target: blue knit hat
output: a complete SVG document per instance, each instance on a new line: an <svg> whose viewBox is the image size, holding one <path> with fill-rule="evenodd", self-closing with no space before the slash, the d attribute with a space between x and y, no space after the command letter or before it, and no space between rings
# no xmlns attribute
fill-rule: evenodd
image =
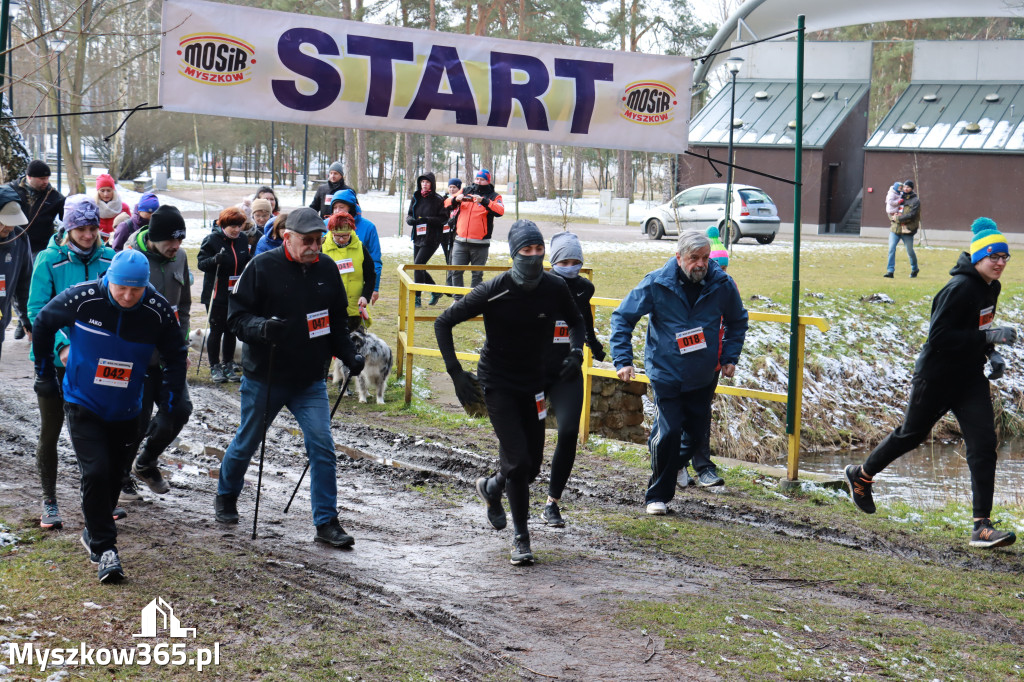
<svg viewBox="0 0 1024 682"><path fill-rule="evenodd" d="M474 180L478 180L483 179L485 184L492 184L492 176L490 171L486 169L481 169L476 172Z"/></svg>
<svg viewBox="0 0 1024 682"><path fill-rule="evenodd" d="M453 185L459 188L463 187L462 186L462 182L461 179L457 178L451 178L448 182L449 186Z"/></svg>
<svg viewBox="0 0 1024 682"><path fill-rule="evenodd" d="M997 225L992 219L985 217L979 217L972 224L971 229L973 234L970 249L972 263L976 264L986 257L994 253L1009 253L1008 244L1004 236L998 229Z"/></svg>
<svg viewBox="0 0 1024 682"><path fill-rule="evenodd" d="M131 287L146 287L149 283L150 269L147 257L139 251L134 249L126 249L115 254L105 275L107 281L114 284Z"/></svg>
<svg viewBox="0 0 1024 682"><path fill-rule="evenodd" d="M96 203L92 198L84 194L75 194L65 199L63 224L66 231L85 226L93 225L98 226L100 218Z"/></svg>
<svg viewBox="0 0 1024 682"><path fill-rule="evenodd" d="M142 196L136 206L136 211L141 212L154 212L159 206L159 201L157 197L154 193L144 193Z"/></svg>

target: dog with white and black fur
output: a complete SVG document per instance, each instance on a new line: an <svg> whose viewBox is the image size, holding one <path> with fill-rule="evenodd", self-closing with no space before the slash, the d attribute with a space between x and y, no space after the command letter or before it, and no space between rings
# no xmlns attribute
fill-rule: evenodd
<svg viewBox="0 0 1024 682"><path fill-rule="evenodd" d="M355 378L360 403L366 403L368 390L372 388L375 394L377 404L383 404L387 380L392 368L393 356L391 349L383 340L363 327L359 327L349 335L355 352L362 355L365 360L364 370ZM331 382L336 385L347 377L348 370L340 360L335 358Z"/></svg>

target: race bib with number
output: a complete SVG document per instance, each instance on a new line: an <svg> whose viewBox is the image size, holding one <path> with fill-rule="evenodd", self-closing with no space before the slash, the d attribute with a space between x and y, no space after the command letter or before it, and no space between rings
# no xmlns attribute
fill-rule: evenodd
<svg viewBox="0 0 1024 682"><path fill-rule="evenodd" d="M536 406L538 415L538 420L542 420L546 419L547 413L546 406L545 393L541 392L535 395Z"/></svg>
<svg viewBox="0 0 1024 682"><path fill-rule="evenodd" d="M171 309L174 315L176 321L180 323L180 319L177 306L171 306Z"/></svg>
<svg viewBox="0 0 1024 682"><path fill-rule="evenodd" d="M562 320L557 320L555 323L554 330L553 343L560 344L565 344L570 342L569 335L569 328L566 322Z"/></svg>
<svg viewBox="0 0 1024 682"><path fill-rule="evenodd" d="M443 227L442 232L442 234L446 234L450 232L451 230L450 226L446 223Z"/></svg>
<svg viewBox="0 0 1024 682"><path fill-rule="evenodd" d="M329 315L327 310L323 310L307 314L307 322L310 339L325 335L330 333L330 328Z"/></svg>
<svg viewBox="0 0 1024 682"><path fill-rule="evenodd" d="M426 235L427 231L427 226L424 222L424 224L420 224L416 225L416 235L419 236Z"/></svg>
<svg viewBox="0 0 1024 682"><path fill-rule="evenodd" d="M129 362L124 362L100 358L98 362L94 383L100 385L118 388L127 388L129 384L133 363Z"/></svg>
<svg viewBox="0 0 1024 682"><path fill-rule="evenodd" d="M990 306L980 310L979 321L979 330L987 330L991 328L994 317L994 306Z"/></svg>
<svg viewBox="0 0 1024 682"><path fill-rule="evenodd" d="M693 329L683 331L676 333L676 340L680 354L685 354L707 348L707 345L703 328L698 327Z"/></svg>
<svg viewBox="0 0 1024 682"><path fill-rule="evenodd" d="M0 274L0 297L6 297L6 286L5 275Z"/></svg>
<svg viewBox="0 0 1024 682"><path fill-rule="evenodd" d="M236 293L237 283L240 278L240 274L236 276L229 276L228 280L229 288L229 293Z"/></svg>
<svg viewBox="0 0 1024 682"><path fill-rule="evenodd" d="M340 274L346 274L354 272L354 267L352 259L340 259L342 260L335 261L337 265Z"/></svg>

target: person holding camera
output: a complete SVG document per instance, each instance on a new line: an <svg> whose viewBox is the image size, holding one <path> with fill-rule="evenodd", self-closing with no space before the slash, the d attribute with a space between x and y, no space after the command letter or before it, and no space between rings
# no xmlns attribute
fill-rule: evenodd
<svg viewBox="0 0 1024 682"><path fill-rule="evenodd" d="M490 170L482 169L476 173L474 185L458 191L445 201L445 206L452 209L458 202L458 212L452 257L452 265L485 265L487 261L494 219L504 214L503 198L495 191ZM453 271L452 284L459 287L464 286L463 271ZM472 271L472 287L478 286L483 280L483 271Z"/></svg>

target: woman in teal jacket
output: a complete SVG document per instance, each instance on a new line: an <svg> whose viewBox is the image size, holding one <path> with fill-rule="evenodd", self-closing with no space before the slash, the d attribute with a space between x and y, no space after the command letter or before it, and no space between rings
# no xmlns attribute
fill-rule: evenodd
<svg viewBox="0 0 1024 682"><path fill-rule="evenodd" d="M65 203L64 226L51 238L47 247L37 255L33 271L28 304L29 319L33 322L44 306L59 293L76 284L97 279L105 273L115 252L99 240L99 213L95 201L83 194L68 197ZM43 493L43 512L39 525L45 529L61 529L62 522L56 500L57 442L64 423L64 403L62 395L54 397L37 396L41 420L36 456ZM59 382L63 383L64 363L69 342L64 330L57 332L54 344L54 355ZM119 507L115 512L115 518L123 514Z"/></svg>

